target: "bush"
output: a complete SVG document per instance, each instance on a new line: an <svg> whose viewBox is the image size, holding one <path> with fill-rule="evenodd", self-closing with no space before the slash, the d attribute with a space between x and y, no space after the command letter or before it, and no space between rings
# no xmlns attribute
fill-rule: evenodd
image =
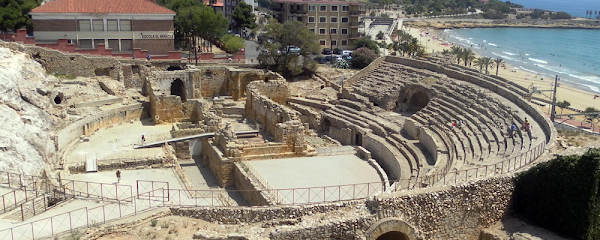
<svg viewBox="0 0 600 240"><path fill-rule="evenodd" d="M245 47L245 40L232 34L226 34L228 35L224 35L221 39L222 46L224 47L227 52L234 53L239 51L243 48Z"/></svg>
<svg viewBox="0 0 600 240"><path fill-rule="evenodd" d="M574 238L587 240L600 239L600 149L592 149L581 156L558 156L553 160L539 164L529 170L518 175L515 179L515 188L513 198L513 205L515 212L532 223L548 229Z"/></svg>
<svg viewBox="0 0 600 240"><path fill-rule="evenodd" d="M367 66L373 61L377 58L377 54L375 54L372 50L368 49L370 48L362 47L353 52L352 55L353 59L352 60L352 67L354 68L361 69Z"/></svg>

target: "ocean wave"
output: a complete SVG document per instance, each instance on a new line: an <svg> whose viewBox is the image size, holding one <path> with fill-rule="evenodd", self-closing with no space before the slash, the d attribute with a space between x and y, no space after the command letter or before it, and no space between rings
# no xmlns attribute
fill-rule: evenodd
<svg viewBox="0 0 600 240"><path fill-rule="evenodd" d="M561 74L573 74L574 72L567 69L561 67L545 65L541 64L538 64L537 66L553 72Z"/></svg>
<svg viewBox="0 0 600 240"><path fill-rule="evenodd" d="M582 80L587 81L593 83L600 84L600 77L587 75L587 76L585 75L569 74L569 76Z"/></svg>
<svg viewBox="0 0 600 240"><path fill-rule="evenodd" d="M532 58L527 58L531 61L535 61L534 62L545 64L548 64L548 62L543 60Z"/></svg>
<svg viewBox="0 0 600 240"><path fill-rule="evenodd" d="M484 43L488 41L484 40L483 40Z"/></svg>
<svg viewBox="0 0 600 240"><path fill-rule="evenodd" d="M596 87L598 86L587 85L585 84L583 85L587 87L591 89L589 90L596 92L600 92L600 88Z"/></svg>
<svg viewBox="0 0 600 240"><path fill-rule="evenodd" d="M488 45L493 46L497 46L495 47L499 46L493 43L488 43Z"/></svg>
<svg viewBox="0 0 600 240"><path fill-rule="evenodd" d="M525 54L525 56L530 56L530 54Z"/></svg>
<svg viewBox="0 0 600 240"><path fill-rule="evenodd" d="M539 74L539 72L525 68L521 66L517 67L525 71L536 74Z"/></svg>
<svg viewBox="0 0 600 240"><path fill-rule="evenodd" d="M522 61L520 61L505 55L499 54L495 52L492 52L492 54L499 57L504 59L509 60L520 62Z"/></svg>
<svg viewBox="0 0 600 240"><path fill-rule="evenodd" d="M518 55L517 54L509 52L503 51L502 53L512 56Z"/></svg>

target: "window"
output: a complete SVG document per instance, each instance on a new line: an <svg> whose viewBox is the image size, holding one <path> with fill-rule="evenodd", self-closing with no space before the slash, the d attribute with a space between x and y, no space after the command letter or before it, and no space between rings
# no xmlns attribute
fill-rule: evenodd
<svg viewBox="0 0 600 240"><path fill-rule="evenodd" d="M94 49L97 49L100 44L104 45L104 39L94 39Z"/></svg>
<svg viewBox="0 0 600 240"><path fill-rule="evenodd" d="M119 21L120 23L120 31L131 31L131 20L121 20Z"/></svg>
<svg viewBox="0 0 600 240"><path fill-rule="evenodd" d="M92 48L92 40L90 39L79 39L79 46L78 46L79 48L90 49Z"/></svg>
<svg viewBox="0 0 600 240"><path fill-rule="evenodd" d="M342 17L341 20L342 23L348 23L349 21L348 17Z"/></svg>
<svg viewBox="0 0 600 240"><path fill-rule="evenodd" d="M329 22L333 23L337 23L337 19L338 21L337 17L331 17L331 21Z"/></svg>
<svg viewBox="0 0 600 240"><path fill-rule="evenodd" d="M327 10L327 6L325 5L320 5L319 8L320 6L320 10L318 11L322 12L326 12Z"/></svg>
<svg viewBox="0 0 600 240"><path fill-rule="evenodd" d="M322 39L320 41L319 39L319 44L323 46L326 45L326 40Z"/></svg>
<svg viewBox="0 0 600 240"><path fill-rule="evenodd" d="M336 5L332 5L331 8L331 12L338 12L338 6Z"/></svg>
<svg viewBox="0 0 600 240"><path fill-rule="evenodd" d="M315 21L315 17L313 16L309 16L308 19L308 23L314 23Z"/></svg>
<svg viewBox="0 0 600 240"><path fill-rule="evenodd" d="M341 40L341 45L344 46L348 45L348 41L346 40Z"/></svg>
<svg viewBox="0 0 600 240"><path fill-rule="evenodd" d="M342 6L342 12L348 12L349 10L349 6L345 5L347 6Z"/></svg>
<svg viewBox="0 0 600 240"><path fill-rule="evenodd" d="M321 35L325 35L326 33L326 29L325 28L321 28L320 30L319 28L319 34Z"/></svg>
<svg viewBox="0 0 600 240"><path fill-rule="evenodd" d="M119 40L117 39L109 39L108 42L108 44L107 48L111 48L113 52L114 51L116 52L120 51L119 42Z"/></svg>
<svg viewBox="0 0 600 240"><path fill-rule="evenodd" d="M331 45L333 46L337 46L337 40L331 40Z"/></svg>
<svg viewBox="0 0 600 240"><path fill-rule="evenodd" d="M342 28L341 30L341 34L344 35L348 35L348 29L346 28Z"/></svg>
<svg viewBox="0 0 600 240"><path fill-rule="evenodd" d="M312 12L316 11L316 6L314 5L309 5L308 10Z"/></svg>
<svg viewBox="0 0 600 240"><path fill-rule="evenodd" d="M121 42L121 51L133 51L132 40L130 39L122 39Z"/></svg>
<svg viewBox="0 0 600 240"><path fill-rule="evenodd" d="M315 33L315 29L308 29L314 34Z"/></svg>
<svg viewBox="0 0 600 240"><path fill-rule="evenodd" d="M91 31L91 25L90 20L80 20L78 21L79 25L79 31ZM90 45L91 47L91 44Z"/></svg>
<svg viewBox="0 0 600 240"><path fill-rule="evenodd" d="M303 18L301 17L297 17L297 19L295 20L302 22L303 20Z"/></svg>
<svg viewBox="0 0 600 240"><path fill-rule="evenodd" d="M95 20L92 21L93 27L93 31L104 31L104 25L103 20L99 19Z"/></svg>
<svg viewBox="0 0 600 240"><path fill-rule="evenodd" d="M118 20L114 19L116 20L107 20L107 31L118 31Z"/></svg>
<svg viewBox="0 0 600 240"><path fill-rule="evenodd" d="M335 28L331 28L330 30L330 34L337 34L337 29Z"/></svg>
<svg viewBox="0 0 600 240"><path fill-rule="evenodd" d="M326 23L327 21L326 22L327 18L328 17L319 17L319 23Z"/></svg>

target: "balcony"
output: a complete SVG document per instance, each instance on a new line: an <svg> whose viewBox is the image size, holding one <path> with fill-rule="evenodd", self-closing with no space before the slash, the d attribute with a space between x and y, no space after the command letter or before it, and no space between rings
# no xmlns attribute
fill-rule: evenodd
<svg viewBox="0 0 600 240"><path fill-rule="evenodd" d="M350 26L353 28L365 27L364 26L364 22L360 21L362 22L350 22Z"/></svg>
<svg viewBox="0 0 600 240"><path fill-rule="evenodd" d="M285 10L281 7L272 7L271 10L275 12L282 12Z"/></svg>
<svg viewBox="0 0 600 240"><path fill-rule="evenodd" d="M364 10L361 10L357 11L352 11L350 12L350 16L361 16L366 14L366 11Z"/></svg>
<svg viewBox="0 0 600 240"><path fill-rule="evenodd" d="M290 12L292 14L299 14L303 15L307 14L307 11L305 10L291 9Z"/></svg>
<svg viewBox="0 0 600 240"><path fill-rule="evenodd" d="M358 39L362 37L363 37L364 34L360 33L350 33L348 36L349 39Z"/></svg>

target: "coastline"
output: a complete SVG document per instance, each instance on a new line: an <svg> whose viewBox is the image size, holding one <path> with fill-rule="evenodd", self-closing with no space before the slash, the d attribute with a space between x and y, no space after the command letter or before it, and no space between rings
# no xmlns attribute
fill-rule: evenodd
<svg viewBox="0 0 600 240"><path fill-rule="evenodd" d="M534 28L557 29L585 29L596 30L600 29L600 20L582 19L562 20L498 20L476 19L419 19L417 20L405 19L402 24L407 27L420 28L426 28L442 30L446 29L463 28Z"/></svg>
<svg viewBox="0 0 600 240"><path fill-rule="evenodd" d="M541 80L541 76L514 67L509 64L506 63L498 69L498 76L524 87L529 88L532 84L542 90L547 90L552 88L551 83L554 84L554 79L549 79ZM557 91L557 102L565 100L571 102L571 107L580 110L584 110L585 108L600 105L600 98L594 100L595 93L577 88L576 86L561 83ZM425 47L428 54L436 53L448 50L454 45L453 42L445 39L442 33L443 30L429 30L430 35L424 34L427 30L425 29L403 26L402 29L409 32L413 37L417 38L420 44ZM551 102L551 96L550 92L533 94L534 98L546 99ZM546 104L543 106L537 105L542 112L550 113L550 105ZM575 111L564 109L562 113L567 114L578 113ZM489 69L490 75L495 75L496 67ZM561 109L557 107L556 112L561 115ZM583 117L579 116L576 120L582 121ZM483 56L474 52L477 58ZM447 43L447 45L441 45Z"/></svg>

